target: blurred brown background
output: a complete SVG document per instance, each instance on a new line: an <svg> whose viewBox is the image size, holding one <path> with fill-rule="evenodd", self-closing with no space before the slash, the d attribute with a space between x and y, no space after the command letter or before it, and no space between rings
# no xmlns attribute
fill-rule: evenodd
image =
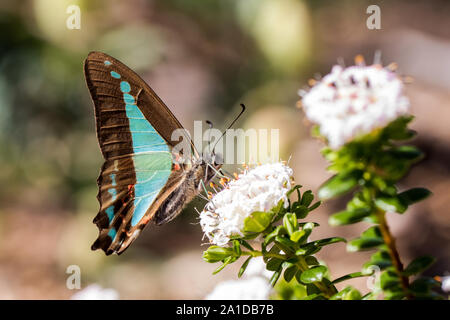
<svg viewBox="0 0 450 320"><path fill-rule="evenodd" d="M375 51L381 50L383 63L398 62L400 73L414 77L415 81L406 87L415 119L412 126L420 133L414 143L426 152L427 158L417 165L401 183L401 188L424 186L435 192L433 197L413 207L402 216L391 214L389 219L405 264L420 254L434 254L439 260L427 274L441 275L450 270L450 214L449 210L450 112L450 1L441 1L209 0L111 1L37 0L33 1L3 1L0 5L0 299L67 299L75 292L66 288L66 266L79 265L82 273L82 287L95 283L117 290L123 299L201 299L222 279L236 279L238 263L214 276L210 274L217 266L202 262L201 253L206 247L194 208L202 208L202 201L193 202L178 219L162 227L150 226L124 255L107 257L100 251L92 252L89 247L98 234L92 220L98 210L96 179L102 161L95 134L92 104L83 77L82 62L90 50L100 50L120 59L144 77L189 130L195 120L212 120L217 127L224 128L239 108L239 103L245 103L249 109L239 123L239 127L280 128L281 156L287 160L290 155L297 182L314 191L328 176L325 162L319 154L321 144L310 137L301 110L296 109L297 92L314 73L326 74L341 56L349 66L356 54L362 53L370 63ZM346 253L344 244L336 244L323 250L319 256L330 266L333 277L358 270L371 253ZM341 235L351 239L368 226L361 225L332 228L327 225L327 215L345 206L343 201L329 201L307 219L321 223L313 238ZM71 3L81 7L81 30L66 29L67 8ZM368 30L366 9L372 3L381 7L381 30ZM366 293L365 280L352 280L354 285Z"/></svg>

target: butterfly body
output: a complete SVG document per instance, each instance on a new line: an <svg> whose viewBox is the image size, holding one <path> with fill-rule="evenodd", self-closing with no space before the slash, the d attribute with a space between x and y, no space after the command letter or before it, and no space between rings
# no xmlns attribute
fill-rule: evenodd
<svg viewBox="0 0 450 320"><path fill-rule="evenodd" d="M183 207L201 191L200 186L214 177L215 170L207 167L212 166L217 170L221 166L205 162L198 154L193 146L191 160L185 163L179 163L175 160L184 156L173 152L174 143L170 140L174 130L183 128L176 118L155 93L138 75L119 61L101 52L90 52L84 64L85 79L93 101L96 120L97 135L102 153L105 160L97 181L99 187L98 200L101 208L94 220L99 229L99 236L92 246L93 250L100 248L107 254L115 253L120 254L137 238L143 228L150 222L160 225L172 220L182 211Z"/></svg>
<svg viewBox="0 0 450 320"><path fill-rule="evenodd" d="M155 215L154 222L157 225L165 224L175 218L181 211L186 203L189 203L201 191L201 182L209 181L214 177L215 173L213 170L207 170L207 164L204 162L192 165L194 166L185 172L178 187L168 196L158 209Z"/></svg>

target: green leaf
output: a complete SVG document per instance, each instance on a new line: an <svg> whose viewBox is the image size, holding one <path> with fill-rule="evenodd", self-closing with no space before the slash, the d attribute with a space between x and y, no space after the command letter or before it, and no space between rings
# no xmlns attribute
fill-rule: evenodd
<svg viewBox="0 0 450 320"><path fill-rule="evenodd" d="M298 220L299 219L304 219L308 214L310 210L305 206L300 204L297 202L295 203L294 203L292 207L292 211L296 214Z"/></svg>
<svg viewBox="0 0 450 320"><path fill-rule="evenodd" d="M276 271L274 272L270 280L270 283L272 287L274 287L280 276L282 271L281 267Z"/></svg>
<svg viewBox="0 0 450 320"><path fill-rule="evenodd" d="M303 299L305 300L327 300L327 298L322 295L324 294L311 294L313 295L308 295L308 296Z"/></svg>
<svg viewBox="0 0 450 320"><path fill-rule="evenodd" d="M313 229L311 228L313 227L317 227L321 225L315 222L301 222L303 223L299 223L299 225L301 228L305 228L306 225L308 225L307 229L308 228ZM311 225L312 227L310 227Z"/></svg>
<svg viewBox="0 0 450 320"><path fill-rule="evenodd" d="M276 243L285 253L289 253L294 251L295 250L291 249L295 247L295 243L288 239L280 236L276 236L275 239Z"/></svg>
<svg viewBox="0 0 450 320"><path fill-rule="evenodd" d="M304 231L306 230L299 230L295 231L295 232L291 234L290 239L290 240L294 242L298 242L298 240L304 236L306 232Z"/></svg>
<svg viewBox="0 0 450 320"><path fill-rule="evenodd" d="M301 226L303 230L308 231L308 230L312 231L313 229L314 228L318 226L318 224L310 222L306 222L308 223L300 224L300 226Z"/></svg>
<svg viewBox="0 0 450 320"><path fill-rule="evenodd" d="M407 128L408 123L413 120L413 116L404 116L399 118L398 118L390 123L383 131L383 135L385 139L400 140L406 140L412 138L415 134L415 132Z"/></svg>
<svg viewBox="0 0 450 320"><path fill-rule="evenodd" d="M301 282L309 284L315 282L322 281L327 272L327 267L323 266L317 266L305 271L301 274Z"/></svg>
<svg viewBox="0 0 450 320"><path fill-rule="evenodd" d="M370 267L374 265L378 266L382 271L388 267L392 266L392 263L391 258L388 252L384 250L379 250L381 251L378 251L372 255L370 261L363 265L363 271L364 273L371 272L372 269Z"/></svg>
<svg viewBox="0 0 450 320"><path fill-rule="evenodd" d="M281 199L276 206L271 209L272 215L278 217L284 213L285 211L284 205L284 201L285 200Z"/></svg>
<svg viewBox="0 0 450 320"><path fill-rule="evenodd" d="M238 273L238 278L240 278L242 276L246 269L250 261L253 257L251 256L249 257L248 257L242 265Z"/></svg>
<svg viewBox="0 0 450 320"><path fill-rule="evenodd" d="M314 210L320 206L321 202L322 201L318 201L316 202L308 208L309 213L310 212Z"/></svg>
<svg viewBox="0 0 450 320"><path fill-rule="evenodd" d="M368 199L367 199L365 194L366 189L362 189L364 191L355 193L354 197L347 203L346 209L349 211L353 211L358 209L365 208L366 210L370 210L371 204L370 202L372 201L370 194Z"/></svg>
<svg viewBox="0 0 450 320"><path fill-rule="evenodd" d="M296 272L295 277L298 283L301 283L301 279L302 269L301 271L300 269Z"/></svg>
<svg viewBox="0 0 450 320"><path fill-rule="evenodd" d="M382 234L379 227L377 226L373 226L362 232L361 237L362 238L375 238L382 239Z"/></svg>
<svg viewBox="0 0 450 320"><path fill-rule="evenodd" d="M391 212L403 213L407 210L408 206L401 198L397 197L378 197L380 198L375 199L375 205L380 209L384 211Z"/></svg>
<svg viewBox="0 0 450 320"><path fill-rule="evenodd" d="M384 291L389 289L395 291L395 288L398 288L400 285L400 280L398 276L395 271L389 270L385 270L387 271L382 272L380 278L380 283L381 287Z"/></svg>
<svg viewBox="0 0 450 320"><path fill-rule="evenodd" d="M417 161L423 158L423 153L417 148L413 146L399 146L391 149L388 152L396 158L398 159L402 159L413 162Z"/></svg>
<svg viewBox="0 0 450 320"><path fill-rule="evenodd" d="M294 187L289 190L286 194L287 198L288 197L295 191L297 191L303 186L299 185L295 185Z"/></svg>
<svg viewBox="0 0 450 320"><path fill-rule="evenodd" d="M233 250L235 254L235 255L239 257L242 253L242 251L240 247L240 242L237 240L233 240Z"/></svg>
<svg viewBox="0 0 450 320"><path fill-rule="evenodd" d="M243 246L249 250L251 251L255 251L251 245L246 241L241 239L239 239L239 241L241 244Z"/></svg>
<svg viewBox="0 0 450 320"><path fill-rule="evenodd" d="M289 235L292 235L297 229L298 231L298 224L297 217L295 214L291 213L286 213L283 218L283 225L286 229Z"/></svg>
<svg viewBox="0 0 450 320"><path fill-rule="evenodd" d="M308 207L312 202L314 198L314 195L313 195L311 190L307 190L305 193L304 191L300 204L306 207Z"/></svg>
<svg viewBox="0 0 450 320"><path fill-rule="evenodd" d="M270 224L272 220L273 216L273 212L267 212L258 211L251 213L244 221L244 232L261 232L265 230Z"/></svg>
<svg viewBox="0 0 450 320"><path fill-rule="evenodd" d="M234 259L233 261L233 257L229 256L230 257L225 258L223 264L214 271L213 274L214 275L218 273L222 270L229 264L235 261Z"/></svg>
<svg viewBox="0 0 450 320"><path fill-rule="evenodd" d="M319 246L314 245L314 243L309 243L302 245L297 251L296 249L295 255L300 256L306 256L311 255L320 251L321 247Z"/></svg>
<svg viewBox="0 0 450 320"><path fill-rule="evenodd" d="M435 279L428 277L420 277L412 282L410 285L410 290L414 292L415 293L427 293L433 288L441 287L440 286L440 282L435 280Z"/></svg>
<svg viewBox="0 0 450 320"><path fill-rule="evenodd" d="M405 296L405 295L404 291L400 288L394 288L394 290L385 290L384 292L384 296L385 300L400 300L404 298Z"/></svg>
<svg viewBox="0 0 450 320"><path fill-rule="evenodd" d="M379 176L373 176L371 180L371 183L384 194L388 196L396 196L397 194L397 188L393 185L391 181L387 181L381 177Z"/></svg>
<svg viewBox="0 0 450 320"><path fill-rule="evenodd" d="M296 243L301 244L305 243L310 235L312 231L313 230L308 229L304 229L300 231L302 231L301 237L296 241Z"/></svg>
<svg viewBox="0 0 450 320"><path fill-rule="evenodd" d="M416 259L411 262L405 269L403 273L404 275L409 276L418 274L429 268L435 261L435 258L434 258L430 256L424 256Z"/></svg>
<svg viewBox="0 0 450 320"><path fill-rule="evenodd" d="M267 252L273 254L278 254L280 253L280 249L277 245L273 245L269 251ZM266 264L270 258L269 258L266 256L264 256L263 259Z"/></svg>
<svg viewBox="0 0 450 320"><path fill-rule="evenodd" d="M239 240L243 239L246 240L250 240L254 239L259 236L259 233L248 233L246 234L242 237L241 235L237 235L230 237L230 239L234 239Z"/></svg>
<svg viewBox="0 0 450 320"><path fill-rule="evenodd" d="M365 300L376 300L378 295L378 293L376 292L370 292L366 294L360 299Z"/></svg>
<svg viewBox="0 0 450 320"><path fill-rule="evenodd" d="M371 212L370 208L358 208L354 210L346 210L333 214L329 219L329 224L333 226L352 224L361 221L365 218L371 214Z"/></svg>
<svg viewBox="0 0 450 320"><path fill-rule="evenodd" d="M426 198L432 194L432 192L424 188L413 188L399 194L398 197L408 205L418 202Z"/></svg>
<svg viewBox="0 0 450 320"><path fill-rule="evenodd" d="M312 242L314 245L322 247L328 245L340 242L346 242L346 239L345 239L341 237L332 237L330 238L326 238L318 240L316 240Z"/></svg>
<svg viewBox="0 0 450 320"><path fill-rule="evenodd" d="M317 288L314 284L310 283L308 283L307 285L306 283L307 294L309 295L320 294L322 293L319 288Z"/></svg>
<svg viewBox="0 0 450 320"><path fill-rule="evenodd" d="M297 273L298 269L295 265L293 265L287 268L286 269L284 273L284 278L286 282L290 282L295 275Z"/></svg>
<svg viewBox="0 0 450 320"><path fill-rule="evenodd" d="M374 160L374 165L377 169L378 173L385 179L389 179L390 181L394 181L399 179L406 174L408 170L411 165L411 161L407 161L397 158L389 153L378 153L376 158Z"/></svg>
<svg viewBox="0 0 450 320"><path fill-rule="evenodd" d="M298 222L297 216L293 213L286 213L286 215L290 221L292 226L293 226L294 230L298 230L299 225Z"/></svg>
<svg viewBox="0 0 450 320"><path fill-rule="evenodd" d="M299 230L299 231L291 240L295 242L300 244L303 243L307 240L311 233L313 228L315 227L315 224L309 222L309 223L302 224L302 230ZM298 240L297 238L298 236Z"/></svg>
<svg viewBox="0 0 450 320"><path fill-rule="evenodd" d="M340 291L330 298L330 300L361 300L362 298L361 293L356 289L351 286L347 286L347 287Z"/></svg>
<svg viewBox="0 0 450 320"><path fill-rule="evenodd" d="M353 272L355 273L351 273L338 278L332 281L332 284L334 284L351 279L356 278L362 277L366 277L370 275L362 272Z"/></svg>
<svg viewBox="0 0 450 320"><path fill-rule="evenodd" d="M346 193L350 191L358 185L358 182L361 177L361 171L352 171L350 172L340 173L332 177L325 182L319 189L318 196L322 199L328 199L333 198Z"/></svg>
<svg viewBox="0 0 450 320"><path fill-rule="evenodd" d="M378 246L383 244L384 243L383 239L375 238L356 238L358 239L351 240L347 245L347 250L350 252L354 252L358 251L371 249Z"/></svg>
<svg viewBox="0 0 450 320"><path fill-rule="evenodd" d="M277 226L273 231L266 235L263 243L265 244L263 245L268 245L271 241L275 239L276 236L280 235L287 234L287 232L283 225L279 225L281 226Z"/></svg>
<svg viewBox="0 0 450 320"><path fill-rule="evenodd" d="M384 240L383 240L381 232L378 226L373 226L368 229L362 233L360 237L353 240L348 243L347 248L348 251L352 252L370 249L384 244Z"/></svg>
<svg viewBox="0 0 450 320"><path fill-rule="evenodd" d="M283 262L283 260L276 258L270 258L267 263L266 265L266 269L271 271L275 271L278 270Z"/></svg>
<svg viewBox="0 0 450 320"><path fill-rule="evenodd" d="M307 256L306 255L305 260L308 265L318 265L320 264L318 260L313 256Z"/></svg>

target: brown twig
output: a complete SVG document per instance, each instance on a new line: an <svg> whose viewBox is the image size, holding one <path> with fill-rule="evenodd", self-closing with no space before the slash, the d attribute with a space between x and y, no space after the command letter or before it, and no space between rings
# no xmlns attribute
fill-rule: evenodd
<svg viewBox="0 0 450 320"><path fill-rule="evenodd" d="M384 241L388 249L388 252L391 258L394 267L400 279L402 288L406 295L407 300L412 298L409 292L409 281L408 277L403 274L404 268L402 263L396 246L395 239L391 233L385 217L385 211L379 210L377 212L377 216L381 233Z"/></svg>

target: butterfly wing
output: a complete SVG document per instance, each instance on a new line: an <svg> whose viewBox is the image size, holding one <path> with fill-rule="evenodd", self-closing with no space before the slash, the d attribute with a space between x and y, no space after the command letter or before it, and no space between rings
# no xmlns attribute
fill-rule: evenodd
<svg viewBox="0 0 450 320"><path fill-rule="evenodd" d="M117 60L103 53L91 51L84 63L85 78L94 104L97 136L105 162L102 167L97 182L99 189L97 197L100 204L99 212L93 221L99 227L99 236L92 246L93 250L100 248L107 254L116 253L120 254L136 239L140 232L153 217L160 203L176 188L181 172L173 169L171 149L173 145L171 138L172 131L183 127L150 87L133 71Z"/></svg>

